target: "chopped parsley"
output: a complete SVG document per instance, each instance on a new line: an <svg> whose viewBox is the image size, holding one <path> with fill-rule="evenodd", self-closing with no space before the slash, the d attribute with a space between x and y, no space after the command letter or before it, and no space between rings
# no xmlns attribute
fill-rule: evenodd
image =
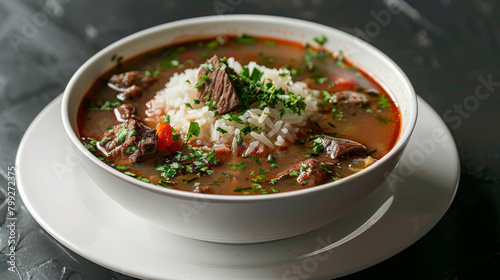
<svg viewBox="0 0 500 280"><path fill-rule="evenodd" d="M237 144L241 146L243 143L242 134L240 133L235 137L237 137L236 140Z"/></svg>
<svg viewBox="0 0 500 280"><path fill-rule="evenodd" d="M228 133L229 132L225 130L220 127L218 127L217 126L216 131L220 132L224 134Z"/></svg>
<svg viewBox="0 0 500 280"><path fill-rule="evenodd" d="M252 132L252 129L250 125L246 125L248 126L243 127L240 131L245 135L250 134L248 133Z"/></svg>
<svg viewBox="0 0 500 280"><path fill-rule="evenodd" d="M261 163L258 156L253 155L249 155L244 157L245 158L254 158L255 160L255 162L257 166L261 166Z"/></svg>
<svg viewBox="0 0 500 280"><path fill-rule="evenodd" d="M220 43L216 40L212 41L206 44L206 47L210 49L212 49L216 48L219 44Z"/></svg>
<svg viewBox="0 0 500 280"><path fill-rule="evenodd" d="M261 168L259 168L258 173L260 175L264 174L269 172L271 170L265 170Z"/></svg>
<svg viewBox="0 0 500 280"><path fill-rule="evenodd" d="M380 108L386 108L391 106L391 104L389 100L386 95L382 95L379 99L378 103L380 106Z"/></svg>
<svg viewBox="0 0 500 280"><path fill-rule="evenodd" d="M200 80L195 84L194 88L197 89L202 87L210 83L210 77L207 75L201 75L201 80ZM204 97L207 99L210 97Z"/></svg>
<svg viewBox="0 0 500 280"><path fill-rule="evenodd" d="M319 77L321 78L317 78L316 81L317 83L322 84L328 80L328 78L326 77Z"/></svg>
<svg viewBox="0 0 500 280"><path fill-rule="evenodd" d="M241 192L247 190L251 190L254 188L252 187L241 187L243 188L239 188L232 190L235 192Z"/></svg>
<svg viewBox="0 0 500 280"><path fill-rule="evenodd" d="M92 111L97 110L110 111L114 109L116 107L124 103L121 100L117 99L116 99L112 101L108 101L98 100L94 102L88 103L86 107L86 110Z"/></svg>
<svg viewBox="0 0 500 280"><path fill-rule="evenodd" d="M216 105L215 101L210 100L206 102L205 101L205 105L210 109L208 110L212 110L215 106Z"/></svg>
<svg viewBox="0 0 500 280"><path fill-rule="evenodd" d="M256 40L256 39L245 34L241 34L237 39L238 44L239 43L253 45L251 44L255 44Z"/></svg>
<svg viewBox="0 0 500 280"><path fill-rule="evenodd" d="M132 153L136 151L137 149L137 147L135 146L128 146L126 149L125 153Z"/></svg>
<svg viewBox="0 0 500 280"><path fill-rule="evenodd" d="M117 133L117 137L119 141L119 142L123 143L125 140L129 132L128 131L126 127L125 126L125 122Z"/></svg>
<svg viewBox="0 0 500 280"><path fill-rule="evenodd" d="M255 68L251 71L246 65L240 74L230 75L229 76L232 81L239 99L244 109L248 109L251 103L258 100L259 108L263 109L266 107L274 108L279 103L283 104L283 108L279 110L281 117L285 114L291 114L296 113L300 115L305 108L306 104L302 96L296 95L292 92L287 92L282 88L278 88L272 83L266 83L262 81L263 72Z"/></svg>
<svg viewBox="0 0 500 280"><path fill-rule="evenodd" d="M102 138L99 142L102 146L103 145L112 138L106 136Z"/></svg>
<svg viewBox="0 0 500 280"><path fill-rule="evenodd" d="M235 121L235 122L240 124L244 124L245 122L239 118L239 116L232 113L228 113L226 114L221 116L221 120L222 119L230 121Z"/></svg>
<svg viewBox="0 0 500 280"><path fill-rule="evenodd" d="M271 154L269 154L267 158L267 161L271 163L274 163L275 161L275 159L273 155Z"/></svg>
<svg viewBox="0 0 500 280"><path fill-rule="evenodd" d="M383 116L379 116L381 115L377 116L376 115L376 119L382 123L385 124L389 124L393 122L390 118Z"/></svg>
<svg viewBox="0 0 500 280"><path fill-rule="evenodd" d="M145 71L145 76L152 77L158 77L160 73L160 71L158 70L153 69L149 69Z"/></svg>
<svg viewBox="0 0 500 280"><path fill-rule="evenodd" d="M314 145L313 146L311 149L312 151L317 152L322 152L325 148L322 143L322 139L320 138L316 138L313 142Z"/></svg>
<svg viewBox="0 0 500 280"><path fill-rule="evenodd" d="M184 148L177 152L175 156L175 161L172 162L168 160L165 164L160 165L156 167L157 170L162 171L161 176L165 178L171 178L183 172L194 174L199 177L203 174L211 175L215 172L209 169L209 164L218 164L219 160L214 156L215 150L213 150L210 152L203 152L201 148L193 147L190 145L186 148ZM197 177L193 177L193 181L194 179Z"/></svg>
<svg viewBox="0 0 500 280"><path fill-rule="evenodd" d="M238 167L239 168L245 168L246 166L247 165L243 162L240 162L242 163L236 165L231 163L229 163L229 168L233 170L234 170Z"/></svg>
<svg viewBox="0 0 500 280"><path fill-rule="evenodd" d="M332 167L328 165L320 165L320 168L325 171L329 173L332 173Z"/></svg>
<svg viewBox="0 0 500 280"><path fill-rule="evenodd" d="M98 141L90 138L84 138L82 139L84 144L85 148L92 152L96 152L96 145Z"/></svg>
<svg viewBox="0 0 500 280"><path fill-rule="evenodd" d="M273 47L277 45L278 44L274 41L264 41L264 45L269 47Z"/></svg>
<svg viewBox="0 0 500 280"><path fill-rule="evenodd" d="M188 130L188 134L186 140L186 142L193 136L197 137L198 136L200 132L200 128L198 123L196 122L191 121Z"/></svg>
<svg viewBox="0 0 500 280"><path fill-rule="evenodd" d="M327 41L328 40L325 35L322 35L318 37L314 37L313 40L320 45L324 45Z"/></svg>

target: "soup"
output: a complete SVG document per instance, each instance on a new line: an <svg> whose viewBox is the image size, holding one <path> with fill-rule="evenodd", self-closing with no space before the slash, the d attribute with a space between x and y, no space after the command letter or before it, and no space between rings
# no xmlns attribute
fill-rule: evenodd
<svg viewBox="0 0 500 280"><path fill-rule="evenodd" d="M394 145L400 133L400 114L389 93L369 75L348 61L341 51L332 53L322 47L327 37L314 38L316 42L308 44L242 35L228 36L192 41L165 47L125 60L115 56L116 67L99 78L87 92L80 106L77 119L79 135L83 143L96 157L125 174L162 187L194 192L233 195L271 194L312 187L347 177L368 167L386 154Z"/></svg>

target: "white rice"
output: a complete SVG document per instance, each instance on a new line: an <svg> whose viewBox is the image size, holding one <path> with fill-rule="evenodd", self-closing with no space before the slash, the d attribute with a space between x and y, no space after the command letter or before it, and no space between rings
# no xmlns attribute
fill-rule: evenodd
<svg viewBox="0 0 500 280"><path fill-rule="evenodd" d="M249 124L261 129L257 132L252 132L242 136L246 149L243 155L249 155L261 144L273 149L293 144L301 127L306 126L308 119L315 120L319 114L314 114L318 111L319 91L310 89L302 82L293 82L288 69L273 69L258 65L251 61L248 65L250 72L255 68L264 73L262 78L265 83L272 82L276 87L303 97L307 107L302 111L300 117L297 113L284 115L280 118L279 109L283 108L282 104L278 103L275 108L267 107L263 109L251 108L238 117L245 123L241 124L234 121L221 119L221 115L215 116L213 111L203 104L195 104L194 100L198 99L198 93L194 86L198 81L198 73L200 68L186 70L182 73L177 73L173 75L163 89L157 92L155 97L148 104L147 115L158 120L166 115L170 116L170 124L178 131L186 135L191 121L197 122L200 127L199 139L207 146L214 146L223 144L235 151L237 147L236 139L242 128ZM239 73L243 70L241 64L230 57L228 61L229 66ZM192 109L185 105L187 102L191 105ZM218 128L228 132L221 133ZM289 95L281 95L286 99ZM281 73L288 74L280 77Z"/></svg>

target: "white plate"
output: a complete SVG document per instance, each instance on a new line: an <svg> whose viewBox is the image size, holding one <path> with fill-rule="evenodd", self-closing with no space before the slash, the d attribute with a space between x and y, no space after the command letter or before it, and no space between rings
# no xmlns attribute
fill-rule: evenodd
<svg viewBox="0 0 500 280"><path fill-rule="evenodd" d="M427 103L419 99L419 117L415 131L400 164L384 183L361 205L344 217L316 231L283 240L251 245L226 245L193 240L172 234L158 228L125 210L100 190L80 165L64 132L60 118L60 96L42 111L29 127L21 142L16 161L19 190L24 203L37 222L59 242L84 257L98 264L121 273L141 278L170 279L329 279L355 272L387 259L406 248L427 233L442 217L452 202L459 180L459 159L455 144L449 131L443 122Z"/></svg>

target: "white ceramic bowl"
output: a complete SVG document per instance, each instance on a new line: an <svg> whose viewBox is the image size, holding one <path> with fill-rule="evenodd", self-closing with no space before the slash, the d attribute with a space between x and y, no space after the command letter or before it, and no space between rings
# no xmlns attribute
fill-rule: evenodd
<svg viewBox="0 0 500 280"><path fill-rule="evenodd" d="M64 127L85 169L103 191L129 211L168 231L184 236L207 241L230 243L251 243L281 239L314 230L342 216L365 199L385 179L384 174L388 174L397 164L415 125L417 114L416 95L408 79L399 67L385 55L370 45L355 37L330 27L300 20L280 17L249 15L232 15L196 18L169 23L139 32L122 39L99 52L80 67L67 85L62 102L62 116ZM200 194L162 188L127 176L101 162L82 145L77 135L76 119L78 107L84 95L94 81L104 72L116 65L110 58L116 54L127 58L178 40L222 34L237 34L242 33L311 43L314 37L325 35L328 39L326 48L333 51L343 50L344 54L357 65L374 76L386 86L397 102L402 116L402 129L397 143L390 152L379 161L363 171L342 180L307 189L269 195L235 196Z"/></svg>

